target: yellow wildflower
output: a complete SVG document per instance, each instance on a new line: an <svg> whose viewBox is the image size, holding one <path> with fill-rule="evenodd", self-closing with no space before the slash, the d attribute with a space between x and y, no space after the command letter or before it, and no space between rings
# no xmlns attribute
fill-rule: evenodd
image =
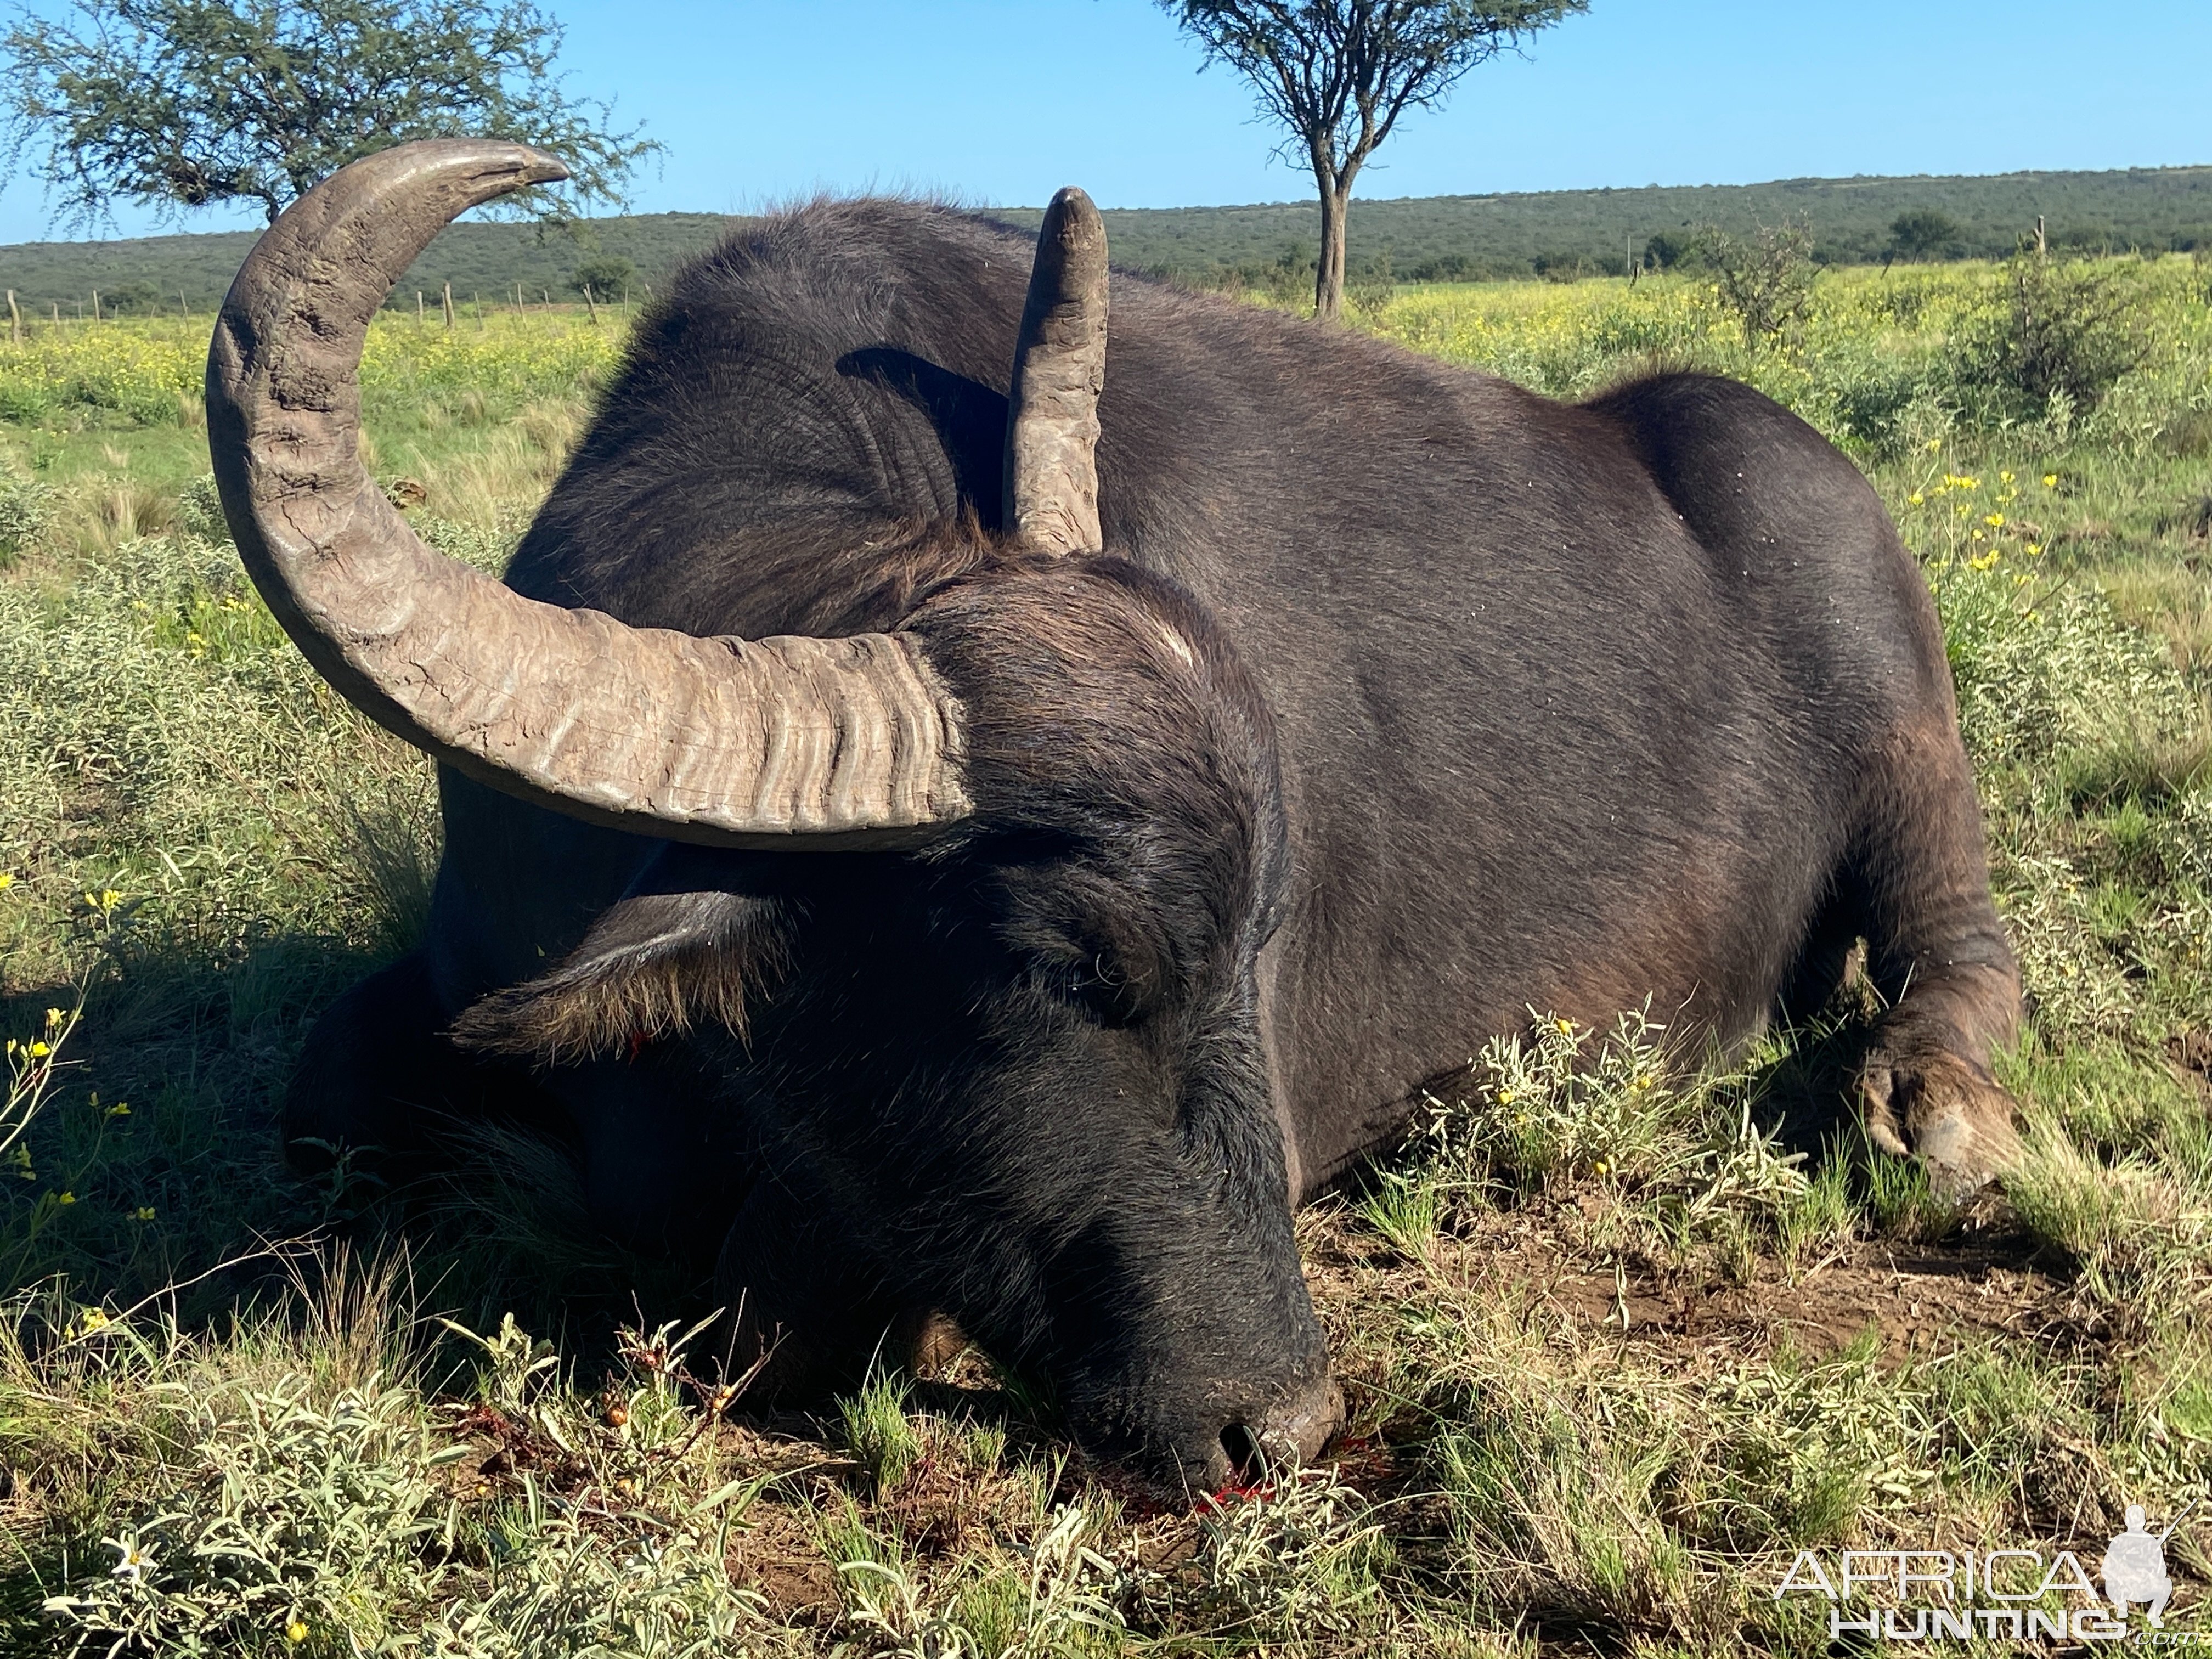
<svg viewBox="0 0 2212 1659"><path fill-rule="evenodd" d="M1984 523L1992 527L2002 527L2005 522L2004 515L1999 512L1985 515Z"/></svg>
<svg viewBox="0 0 2212 1659"><path fill-rule="evenodd" d="M73 1206L77 1200L73 1190L64 1190L57 1196L57 1204L62 1206Z"/></svg>
<svg viewBox="0 0 2212 1659"><path fill-rule="evenodd" d="M12 872L0 872L0 891L7 890L15 884L15 878Z"/></svg>
<svg viewBox="0 0 2212 1659"><path fill-rule="evenodd" d="M112 1322L101 1309L88 1306L82 1310L79 1321L81 1329L88 1334L106 1328Z"/></svg>
<svg viewBox="0 0 2212 1659"><path fill-rule="evenodd" d="M2058 483L2058 476L2055 473L2049 473L2043 476L2041 483L2047 489L2056 488Z"/></svg>
<svg viewBox="0 0 2212 1659"><path fill-rule="evenodd" d="M1909 505L1917 506L1923 504L1925 498L1922 492L1913 491L1908 498Z"/></svg>
<svg viewBox="0 0 2212 1659"><path fill-rule="evenodd" d="M289 1643L296 1645L305 1641L309 1632L309 1626L302 1620L295 1616L285 1625L283 1634Z"/></svg>
<svg viewBox="0 0 2212 1659"><path fill-rule="evenodd" d="M128 1103L118 1102L107 1109L106 1115L109 1117L119 1117L131 1115L131 1109Z"/></svg>
<svg viewBox="0 0 2212 1659"><path fill-rule="evenodd" d="M153 1206L139 1206L135 1212L134 1218L140 1222L153 1222L156 1218L156 1210Z"/></svg>
<svg viewBox="0 0 2212 1659"><path fill-rule="evenodd" d="M44 1058L52 1052L49 1045L43 1041L34 1040L27 1046L27 1052L31 1058L35 1059Z"/></svg>
<svg viewBox="0 0 2212 1659"><path fill-rule="evenodd" d="M1565 1036L1572 1036L1575 1028L1571 1021L1564 1018L1559 1018L1555 1020L1556 1028L1559 1034Z"/></svg>

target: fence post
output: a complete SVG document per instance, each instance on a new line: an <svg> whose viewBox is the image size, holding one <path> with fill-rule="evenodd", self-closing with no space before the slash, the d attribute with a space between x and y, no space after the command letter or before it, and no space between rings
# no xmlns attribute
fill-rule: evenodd
<svg viewBox="0 0 2212 1659"><path fill-rule="evenodd" d="M586 301L587 309L592 325L595 327L599 325L599 319L594 298L591 286L586 283L582 287L583 295Z"/></svg>
<svg viewBox="0 0 2212 1659"><path fill-rule="evenodd" d="M11 289L7 290L7 298L10 320L10 336L12 343L21 344L24 337L21 319L17 302L15 291Z"/></svg>
<svg viewBox="0 0 2212 1659"><path fill-rule="evenodd" d="M101 312L99 291L95 287L91 292L93 319L96 324L101 320Z"/></svg>

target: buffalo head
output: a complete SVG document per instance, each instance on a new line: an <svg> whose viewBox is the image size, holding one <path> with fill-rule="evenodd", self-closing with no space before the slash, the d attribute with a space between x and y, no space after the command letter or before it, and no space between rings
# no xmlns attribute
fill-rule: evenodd
<svg viewBox="0 0 2212 1659"><path fill-rule="evenodd" d="M1060 1392L1079 1438L1170 1488L1213 1486L1254 1455L1312 1455L1341 1416L1292 1240L1284 1133L1274 1113L1261 1012L1263 951L1285 901L1287 846L1268 711L1227 641L1187 592L1103 549L1092 456L1106 336L1103 229L1080 191L1054 198L1015 343L1003 535L978 532L891 632L748 641L630 627L608 615L535 602L423 546L368 478L357 456L359 355L369 316L445 222L504 191L561 176L557 162L512 143L434 140L373 155L304 196L256 246L226 301L209 361L210 432L223 502L250 574L309 660L362 710L478 786L648 841L638 876L564 959L459 1012L453 1037L473 1052L526 1059L571 1115L587 1174L634 1231L718 1243L721 1288L756 1342L788 1332L781 1366L833 1374L902 1317L942 1311L995 1353L1041 1371Z"/></svg>

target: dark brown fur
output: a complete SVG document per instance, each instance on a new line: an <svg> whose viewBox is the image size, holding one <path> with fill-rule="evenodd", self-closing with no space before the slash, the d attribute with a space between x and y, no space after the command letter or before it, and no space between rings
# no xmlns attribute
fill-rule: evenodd
<svg viewBox="0 0 2212 1659"><path fill-rule="evenodd" d="M1569 406L1353 335L1116 276L1098 464L1106 557L1063 565L1009 555L999 542L1007 369L1030 254L1024 238L941 208L825 203L757 228L689 269L653 313L508 573L525 594L706 635L911 629L963 702L973 820L915 854L715 854L592 829L445 778L447 854L422 951L341 1005L311 1043L289 1112L291 1134L407 1141L415 1081L365 1065L365 1022L410 1010L450 1100L472 1063L433 1030L539 1066L537 1109L563 1126L604 1225L720 1258L724 1290L836 1372L929 1310L1055 1381L1085 1442L1173 1479L1218 1476L1237 1437L1325 1422L1329 1385L1289 1224L1290 1207L1398 1132L1410 1093L1541 1008L1595 1024L1648 998L1684 1043L1735 1041L1823 994L1858 938L1890 1008L1865 1073L1871 1129L1969 1179L2008 1155L2010 1111L1987 1066L2018 1018L2018 977L1988 893L1981 830L1929 594L1865 480L1810 428L1748 388L1697 375L1651 376Z"/></svg>

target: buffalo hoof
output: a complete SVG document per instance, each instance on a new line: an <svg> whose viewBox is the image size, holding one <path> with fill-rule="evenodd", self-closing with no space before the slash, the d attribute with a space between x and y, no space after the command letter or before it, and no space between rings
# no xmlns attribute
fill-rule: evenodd
<svg viewBox="0 0 2212 1659"><path fill-rule="evenodd" d="M1868 1136L1876 1148L1895 1155L1917 1157L1926 1168L1936 1191L1954 1198L1967 1197L2017 1164L2022 1154L2016 1103L1984 1068L1948 1051L1905 1055L1877 1049L1861 1069L1859 1084Z"/></svg>

